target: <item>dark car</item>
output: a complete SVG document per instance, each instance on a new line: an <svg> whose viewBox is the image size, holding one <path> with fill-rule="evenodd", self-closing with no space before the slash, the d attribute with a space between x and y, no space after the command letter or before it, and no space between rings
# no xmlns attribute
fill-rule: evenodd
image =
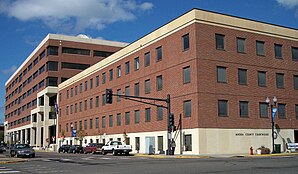
<svg viewBox="0 0 298 174"><path fill-rule="evenodd" d="M15 144L15 145L11 147L10 152L10 156L13 157L15 156L20 157L35 157L35 150L31 148L29 144Z"/></svg>
<svg viewBox="0 0 298 174"><path fill-rule="evenodd" d="M95 154L97 153L101 154L102 153L102 149L101 151L103 145L105 144L102 143L89 143L84 149L84 153L91 153Z"/></svg>
<svg viewBox="0 0 298 174"><path fill-rule="evenodd" d="M64 153L68 152L70 148L70 145L61 145L61 146L58 150L59 153L63 152Z"/></svg>
<svg viewBox="0 0 298 174"><path fill-rule="evenodd" d="M68 152L71 153L83 153L84 151L83 152L83 147L79 145L74 145L70 146L70 147Z"/></svg>

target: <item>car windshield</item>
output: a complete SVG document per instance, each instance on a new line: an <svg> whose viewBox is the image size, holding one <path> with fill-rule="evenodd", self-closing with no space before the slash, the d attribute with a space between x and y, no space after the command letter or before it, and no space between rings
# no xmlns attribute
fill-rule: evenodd
<svg viewBox="0 0 298 174"><path fill-rule="evenodd" d="M123 144L119 141L116 141L111 143L114 145L121 145Z"/></svg>
<svg viewBox="0 0 298 174"><path fill-rule="evenodd" d="M16 147L14 148L19 149L29 148L31 147L27 144L19 144L14 146Z"/></svg>

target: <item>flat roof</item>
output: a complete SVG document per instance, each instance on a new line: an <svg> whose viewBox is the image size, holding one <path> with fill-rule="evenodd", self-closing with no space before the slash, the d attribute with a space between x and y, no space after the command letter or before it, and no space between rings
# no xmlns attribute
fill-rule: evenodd
<svg viewBox="0 0 298 174"><path fill-rule="evenodd" d="M289 28L271 24L243 18L217 13L199 9L193 9L188 12L180 16L164 25L141 38L135 41L129 45L103 60L97 63L85 70L81 72L69 79L58 85L59 89L63 89L83 79L116 62L120 60L157 41L181 29L194 23L198 23L205 24L238 30L254 33L275 37L297 41L298 41L298 29Z"/></svg>
<svg viewBox="0 0 298 174"><path fill-rule="evenodd" d="M104 40L81 37L79 36L81 35L75 36L70 36L58 34L48 34L33 51L18 68L10 78L6 81L5 86L13 79L26 64L26 63L30 61L33 56L37 53L48 40L57 40L74 42L91 44L100 45L111 46L120 47L124 47L128 45L128 43L113 41Z"/></svg>

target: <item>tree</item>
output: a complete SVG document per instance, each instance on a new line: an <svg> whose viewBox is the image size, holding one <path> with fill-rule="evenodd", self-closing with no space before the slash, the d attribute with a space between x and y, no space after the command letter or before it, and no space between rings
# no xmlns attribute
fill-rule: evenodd
<svg viewBox="0 0 298 174"><path fill-rule="evenodd" d="M87 136L87 133L83 130L81 129L77 131L77 140L81 141L80 142L80 145L82 145L82 142L85 136Z"/></svg>
<svg viewBox="0 0 298 174"><path fill-rule="evenodd" d="M126 145L128 142L128 136L125 129L123 133L123 138L125 139L123 141Z"/></svg>

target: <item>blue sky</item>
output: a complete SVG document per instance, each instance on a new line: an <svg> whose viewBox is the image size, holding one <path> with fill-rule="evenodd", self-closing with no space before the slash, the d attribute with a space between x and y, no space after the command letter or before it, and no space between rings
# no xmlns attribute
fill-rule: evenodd
<svg viewBox="0 0 298 174"><path fill-rule="evenodd" d="M49 0L0 0L0 24L1 28L0 39L0 82L1 86L0 91L0 122L4 122L5 88L5 83L17 68L27 57L48 33L53 33L71 35L85 34L93 38L99 38L109 40L128 42L132 42L190 10L193 8L198 8L241 17L270 23L298 29L298 0Z"/></svg>

